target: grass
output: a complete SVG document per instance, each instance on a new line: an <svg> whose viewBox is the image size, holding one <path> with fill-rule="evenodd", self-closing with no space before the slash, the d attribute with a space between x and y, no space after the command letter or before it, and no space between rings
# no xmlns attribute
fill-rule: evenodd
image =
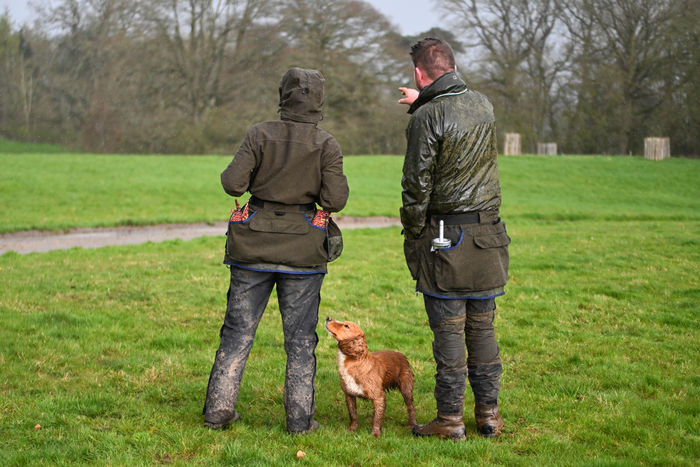
<svg viewBox="0 0 700 467"><path fill-rule="evenodd" d="M29 229L58 230L73 227L94 227L120 225L144 225L158 223L207 222L226 220L233 204L232 199L221 188L219 176L231 159L219 156L141 156L65 154L50 156L42 154L0 154L0 164L4 169L0 174L0 200L5 208L0 213L0 233ZM352 181L353 194L344 213L359 216L398 216L401 157L348 157L345 161L346 170Z"/></svg>
<svg viewBox="0 0 700 467"><path fill-rule="evenodd" d="M660 163L637 157L563 156L556 157L526 156L522 157L500 157L499 162L503 192L503 212L506 217L522 220L592 220L607 221L630 220L700 220L700 166L695 159L671 159Z"/></svg>
<svg viewBox="0 0 700 467"><path fill-rule="evenodd" d="M697 161L674 160L655 163L633 158L578 157L556 158L501 158L505 216L511 238L511 273L506 295L499 300L496 325L504 366L500 401L507 428L498 441L478 438L467 409L468 440L458 443L411 437L401 396L390 392L383 435L378 441L370 435L371 403L358 402L360 429L355 433L346 432L347 414L335 366L336 346L319 324L317 413L322 429L307 436L291 436L285 433L283 403L284 354L279 314L273 297L259 329L243 382L238 407L243 419L228 429L215 433L202 428L201 408L223 314L228 276L222 261L223 239L210 238L88 250L78 249L26 255L11 253L0 256L0 428L2 465L98 464L103 465L186 464L311 465L452 465L456 464L547 465L695 465L700 457L700 315L700 230ZM416 374L415 399L420 423L434 417L432 339L423 308L403 261L400 228L346 231L344 255L330 266L323 290L320 314L358 321L367 335L370 349L394 348L407 354ZM346 165L354 200L347 210L378 206L378 213L395 208L401 158L347 158ZM223 158L137 158L121 160L123 166L146 167L158 163L164 178L184 170L183 184L206 186L227 161ZM111 156L94 160L96 172L114 168ZM90 191L77 182L73 196L82 201ZM23 205L30 193L12 191L12 199ZM118 220L122 208L113 198L111 213ZM80 156L76 156L81 173L90 164ZM367 202L367 191L385 194ZM308 454L299 462L295 455L299 449ZM166 204L171 191L165 191L159 201ZM95 221L76 215L77 223ZM53 198L65 196L61 187Z"/></svg>
<svg viewBox="0 0 700 467"><path fill-rule="evenodd" d="M234 201L220 189L219 175L229 162L229 158L220 156L164 156L0 154L0 203L0 233L31 229L58 230L67 228L188 222L213 222L227 219ZM549 157L501 157L500 168L504 196L503 217L512 220L653 220L657 219L696 220L700 217L700 165L695 160L679 159L648 161L640 158L563 156ZM352 194L342 214L352 216L397 216L400 204L402 157L353 156L345 158L344 164Z"/></svg>

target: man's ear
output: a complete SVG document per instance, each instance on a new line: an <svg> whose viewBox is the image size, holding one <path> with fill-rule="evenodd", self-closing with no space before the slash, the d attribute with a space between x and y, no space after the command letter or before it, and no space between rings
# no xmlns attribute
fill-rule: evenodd
<svg viewBox="0 0 700 467"><path fill-rule="evenodd" d="M416 66L414 70L415 76L416 84L419 88L423 88L422 83L424 80L425 73L422 69Z"/></svg>
<svg viewBox="0 0 700 467"><path fill-rule="evenodd" d="M419 89L422 89L427 86L431 84L433 80L428 76L427 72L420 67L416 66L414 71L415 73L416 84Z"/></svg>

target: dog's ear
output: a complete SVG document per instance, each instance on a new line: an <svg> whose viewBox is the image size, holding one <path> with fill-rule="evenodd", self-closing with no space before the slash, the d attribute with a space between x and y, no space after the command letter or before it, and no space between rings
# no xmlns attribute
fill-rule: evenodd
<svg viewBox="0 0 700 467"><path fill-rule="evenodd" d="M348 327L351 333L359 337L365 338L365 335L360 326L353 322L347 321L346 322L346 327Z"/></svg>
<svg viewBox="0 0 700 467"><path fill-rule="evenodd" d="M338 345L341 351L346 355L352 357L359 357L368 352L368 350L363 336L359 337L351 339L340 341Z"/></svg>

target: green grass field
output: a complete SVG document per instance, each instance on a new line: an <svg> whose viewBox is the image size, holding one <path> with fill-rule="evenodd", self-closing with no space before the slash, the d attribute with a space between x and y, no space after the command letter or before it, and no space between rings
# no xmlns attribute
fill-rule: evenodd
<svg viewBox="0 0 700 467"><path fill-rule="evenodd" d="M405 409L399 393L390 393L382 439L371 437L371 403L359 401L360 429L354 433L346 432L347 414L336 371L335 345L319 324L317 414L322 429L304 437L285 433L282 394L285 361L279 316L274 296L262 321L244 377L238 407L243 419L226 430L214 432L202 428L201 408L224 311L228 272L222 264L223 238L21 255L10 253L0 256L0 437L0 465L95 464L99 465L192 464L215 465L423 465L490 464L513 465L696 465L700 456L700 162L689 160L646 161L640 158L572 157L504 157L499 159L504 197L503 213L511 238L511 273L506 295L498 300L497 329L504 366L500 404L506 425L502 438L489 440L478 438L467 406L468 439L461 443L414 438L406 425ZM217 183L228 157L188 157L1 154L0 225L5 232L23 229L226 219L232 203ZM389 347L406 353L416 373L415 397L419 423L434 417L432 339L421 303L403 261L400 228L346 231L344 256L330 265L322 294L321 315L356 321L364 328L371 351ZM401 157L346 157L345 164L352 191L345 215L398 215ZM308 454L298 462L296 451Z"/></svg>
<svg viewBox="0 0 700 467"><path fill-rule="evenodd" d="M226 156L144 156L64 154L50 156L34 153L0 154L0 199L4 207L0 212L0 233L31 229L58 230L73 227L89 227L186 222L213 222L227 219L234 202L220 187L219 175L231 160ZM700 165L697 160L673 159L660 162L627 157L562 156L548 157L501 157L500 168L503 191L503 216L511 221L536 221L591 220L609 221L700 220ZM400 203L402 157L351 156L345 158L344 167L350 181L351 197L341 215L356 216L397 216Z"/></svg>

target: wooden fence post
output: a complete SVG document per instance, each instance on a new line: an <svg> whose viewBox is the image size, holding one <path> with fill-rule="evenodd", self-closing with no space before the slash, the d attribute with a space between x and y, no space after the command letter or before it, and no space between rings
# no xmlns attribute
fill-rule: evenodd
<svg viewBox="0 0 700 467"><path fill-rule="evenodd" d="M671 157L670 148L670 138L666 137L648 137L644 139L644 158L650 160L662 160Z"/></svg>
<svg viewBox="0 0 700 467"><path fill-rule="evenodd" d="M506 133L505 136L504 155L521 155L520 138L520 133Z"/></svg>
<svg viewBox="0 0 700 467"><path fill-rule="evenodd" d="M557 143L537 143L537 154L540 155L557 155Z"/></svg>

